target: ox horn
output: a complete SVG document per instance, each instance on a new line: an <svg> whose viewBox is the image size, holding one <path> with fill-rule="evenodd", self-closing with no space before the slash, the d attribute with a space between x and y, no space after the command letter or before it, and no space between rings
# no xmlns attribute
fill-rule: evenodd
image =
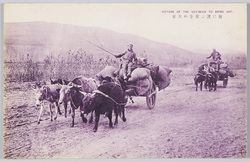
<svg viewBox="0 0 250 162"><path fill-rule="evenodd" d="M80 92L83 94L84 94L83 102L85 100L86 100L87 97L93 98L94 96L94 94L92 93Z"/></svg>
<svg viewBox="0 0 250 162"><path fill-rule="evenodd" d="M71 88L73 87L73 83L71 82L67 84L69 85L68 86Z"/></svg>
<svg viewBox="0 0 250 162"><path fill-rule="evenodd" d="M89 95L88 94L88 93L82 91L78 91L85 96Z"/></svg>
<svg viewBox="0 0 250 162"><path fill-rule="evenodd" d="M81 88L82 87L82 83L81 85L73 84L74 87Z"/></svg>
<svg viewBox="0 0 250 162"><path fill-rule="evenodd" d="M45 89L48 87L45 85L44 85L40 88Z"/></svg>
<svg viewBox="0 0 250 162"><path fill-rule="evenodd" d="M90 96L92 99L94 97L96 93L94 92L95 93L91 93Z"/></svg>
<svg viewBox="0 0 250 162"><path fill-rule="evenodd" d="M72 87L74 87L81 88L82 86L82 81L80 85L78 85L72 82L71 81L68 85Z"/></svg>

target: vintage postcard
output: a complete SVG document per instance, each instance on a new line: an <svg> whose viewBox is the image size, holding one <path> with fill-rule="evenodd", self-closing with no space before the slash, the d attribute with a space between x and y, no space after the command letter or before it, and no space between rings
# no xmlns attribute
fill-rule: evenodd
<svg viewBox="0 0 250 162"><path fill-rule="evenodd" d="M117 158L121 159L138 158L246 158L247 146L247 5L242 3L109 3L10 3L4 5L4 76L3 155L4 159L39 159L76 158L89 159Z"/></svg>

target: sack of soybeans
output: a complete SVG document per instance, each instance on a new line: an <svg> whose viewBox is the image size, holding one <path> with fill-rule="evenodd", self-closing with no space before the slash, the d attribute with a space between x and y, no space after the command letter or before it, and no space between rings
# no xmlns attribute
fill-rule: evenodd
<svg viewBox="0 0 250 162"><path fill-rule="evenodd" d="M171 80L170 77L170 73L173 71L165 66L159 66L159 70L157 75L159 90L161 90L167 87L168 86L169 86Z"/></svg>
<svg viewBox="0 0 250 162"><path fill-rule="evenodd" d="M145 79L145 78L150 76L150 72L149 69L143 68L138 68L134 70L131 74L131 76L128 80L128 81L132 81L132 82L137 80L140 79Z"/></svg>
<svg viewBox="0 0 250 162"><path fill-rule="evenodd" d="M104 78L108 76L110 77L114 77L115 73L114 75L115 70L116 72L118 68L113 66L108 66L108 64L105 68L95 75L98 77L103 77Z"/></svg>
<svg viewBox="0 0 250 162"><path fill-rule="evenodd" d="M148 92L150 85L150 80L152 79L145 78L143 79L137 80L135 85L136 87L136 91L137 95L141 96L142 95L146 95L147 91Z"/></svg>
<svg viewBox="0 0 250 162"><path fill-rule="evenodd" d="M220 68L219 73L224 75L225 74L228 72L224 69L221 69Z"/></svg>
<svg viewBox="0 0 250 162"><path fill-rule="evenodd" d="M219 65L221 69L224 69L228 67L229 66L225 63L223 63Z"/></svg>
<svg viewBox="0 0 250 162"><path fill-rule="evenodd" d="M236 75L237 74L232 71L233 70L227 69L228 72L230 77L235 77Z"/></svg>

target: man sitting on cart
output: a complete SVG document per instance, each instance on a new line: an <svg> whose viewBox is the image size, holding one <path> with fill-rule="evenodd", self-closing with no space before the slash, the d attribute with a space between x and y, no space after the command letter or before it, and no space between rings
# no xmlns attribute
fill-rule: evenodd
<svg viewBox="0 0 250 162"><path fill-rule="evenodd" d="M122 60L121 70L122 72L124 81L127 81L128 79L131 75L132 69L131 71L132 66L137 60L137 58L135 52L133 50L133 44L129 43L131 44L128 44L128 49L124 52L120 54L115 56L117 58L121 58Z"/></svg>
<svg viewBox="0 0 250 162"><path fill-rule="evenodd" d="M213 63L215 64L215 70L218 71L219 69L219 65L221 61L221 54L220 53L215 50L217 49L213 49L213 51L209 57L206 57L207 59L211 58L212 56L213 61L211 62L208 60L208 65L210 68L210 64Z"/></svg>

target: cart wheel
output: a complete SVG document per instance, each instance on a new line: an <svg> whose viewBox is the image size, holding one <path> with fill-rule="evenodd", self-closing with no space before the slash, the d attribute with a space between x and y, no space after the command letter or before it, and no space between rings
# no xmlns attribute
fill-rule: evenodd
<svg viewBox="0 0 250 162"><path fill-rule="evenodd" d="M224 79L223 82L223 87L226 88L228 83L228 79Z"/></svg>
<svg viewBox="0 0 250 162"><path fill-rule="evenodd" d="M150 89L147 93L146 97L147 105L149 109L153 109L155 105L156 101L156 94L157 90L156 92L156 86L154 82L152 88L153 89Z"/></svg>

